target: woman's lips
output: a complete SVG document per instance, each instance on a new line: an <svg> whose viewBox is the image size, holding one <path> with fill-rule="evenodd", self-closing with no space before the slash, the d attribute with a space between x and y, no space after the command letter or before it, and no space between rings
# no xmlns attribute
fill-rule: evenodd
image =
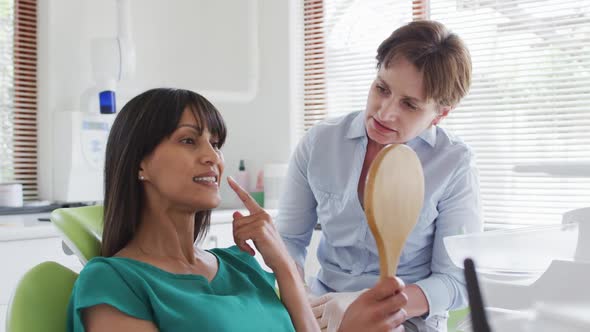
<svg viewBox="0 0 590 332"><path fill-rule="evenodd" d="M381 124L379 121L374 118L373 117L373 121L375 129L379 132L386 134L390 134L395 132L397 131Z"/></svg>

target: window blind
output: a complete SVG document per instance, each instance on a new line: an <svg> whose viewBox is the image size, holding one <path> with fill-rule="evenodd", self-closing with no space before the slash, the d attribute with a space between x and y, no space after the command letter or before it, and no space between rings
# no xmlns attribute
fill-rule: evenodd
<svg viewBox="0 0 590 332"><path fill-rule="evenodd" d="M470 50L473 62L473 81L470 93L441 125L461 137L474 148L478 158L485 223L526 224L560 223L563 213L571 209L590 206L590 178L555 177L532 173L515 173L512 168L521 165L540 165L544 163L573 163L590 161L590 39L590 2L567 0L458 0L370 1L358 1L328 0L305 0L305 31L304 130L326 117L363 109L369 85L375 74L374 54L378 43L398 26L412 19L432 19L440 21L463 38Z"/></svg>
<svg viewBox="0 0 590 332"><path fill-rule="evenodd" d="M37 199L37 129L36 121L37 99L37 76L36 72L37 54L37 25L36 0L9 0L0 2L0 112L1 129L0 136L0 182L17 182L23 184L23 192L25 200L32 200Z"/></svg>
<svg viewBox="0 0 590 332"><path fill-rule="evenodd" d="M463 38L471 52L473 64L472 87L469 94L441 125L461 137L473 147L478 159L485 222L494 223L538 224L559 223L563 213L571 209L590 206L590 178L561 178L532 173L515 173L513 167L519 165L540 165L544 163L576 163L590 160L590 36L590 2L574 0L431 0L429 6L431 19L440 21Z"/></svg>
<svg viewBox="0 0 590 332"><path fill-rule="evenodd" d="M303 130L306 130L322 119L364 109L369 88L376 74L376 51L379 44L400 26L412 20L413 1L407 0L304 0L304 46L305 50L304 67L304 93ZM418 1L414 1L416 8L424 8Z"/></svg>

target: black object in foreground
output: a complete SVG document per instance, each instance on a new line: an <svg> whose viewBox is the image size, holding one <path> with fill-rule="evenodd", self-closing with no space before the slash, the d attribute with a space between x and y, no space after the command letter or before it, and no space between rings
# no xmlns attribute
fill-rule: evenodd
<svg viewBox="0 0 590 332"><path fill-rule="evenodd" d="M490 332L491 330L488 323L481 294L473 260L469 258L464 260L464 272L467 285L468 297L470 307L472 326L474 332Z"/></svg>

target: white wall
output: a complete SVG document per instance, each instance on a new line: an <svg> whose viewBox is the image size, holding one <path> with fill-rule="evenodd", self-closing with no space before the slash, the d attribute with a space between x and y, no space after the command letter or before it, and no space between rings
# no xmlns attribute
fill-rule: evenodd
<svg viewBox="0 0 590 332"><path fill-rule="evenodd" d="M226 174L236 173L239 159L245 159L254 181L255 173L267 163L287 162L293 143L297 87L293 67L296 62L294 46L299 43L291 38L295 16L300 14L290 1L257 0L131 0L131 27L136 53L136 76L120 83L118 91L118 109L131 97L146 89L161 86L187 88L205 94L220 109L228 125L229 135L224 151L226 163ZM93 84L90 59L90 39L98 37L116 37L116 0L50 0L39 2L39 176L41 199L51 199L52 185L52 150L58 148L51 145L52 113L58 110L79 110L81 93ZM224 184L222 192L226 207L235 203ZM247 12L253 8L257 11L255 20Z"/></svg>

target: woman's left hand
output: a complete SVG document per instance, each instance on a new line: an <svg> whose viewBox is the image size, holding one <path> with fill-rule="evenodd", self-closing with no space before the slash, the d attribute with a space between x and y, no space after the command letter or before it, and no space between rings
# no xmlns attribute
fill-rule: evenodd
<svg viewBox="0 0 590 332"><path fill-rule="evenodd" d="M259 206L253 198L230 177L228 177L228 182L230 186L238 196L251 215L245 216L236 210L233 215L233 234L236 245L242 250L253 256L255 253L254 249L245 241L252 240L254 244L263 257L265 264L274 270L279 266L289 263L290 257L284 244L273 222L271 217L264 209Z"/></svg>

